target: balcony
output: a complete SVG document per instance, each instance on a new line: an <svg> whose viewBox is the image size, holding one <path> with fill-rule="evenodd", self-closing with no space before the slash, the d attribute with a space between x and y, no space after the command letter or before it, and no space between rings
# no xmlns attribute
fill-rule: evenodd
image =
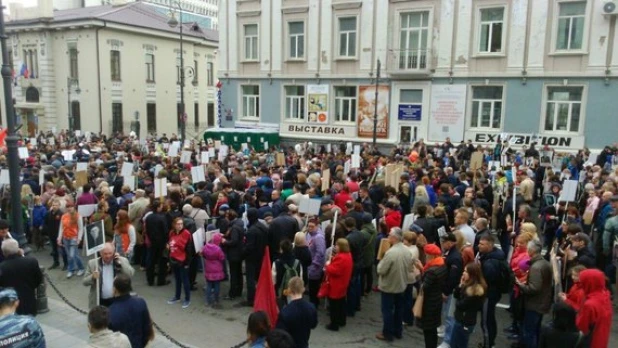
<svg viewBox="0 0 618 348"><path fill-rule="evenodd" d="M396 49L389 49L387 59L387 71L392 75L429 75L430 71L430 54L428 50L424 49L423 50L415 49L402 50Z"/></svg>

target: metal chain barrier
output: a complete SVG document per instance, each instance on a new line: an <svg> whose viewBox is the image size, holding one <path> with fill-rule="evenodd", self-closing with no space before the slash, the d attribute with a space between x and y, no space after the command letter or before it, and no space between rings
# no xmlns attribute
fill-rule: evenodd
<svg viewBox="0 0 618 348"><path fill-rule="evenodd" d="M73 309L82 314L88 315L88 312L83 310L76 306L64 296L52 280L48 273L45 272L44 275L48 283L62 300L64 302ZM152 321L154 328L164 337L172 343L179 347L184 348L192 348L184 344L175 339L161 328L156 322ZM247 341L244 341L230 348L239 348L245 345Z"/></svg>

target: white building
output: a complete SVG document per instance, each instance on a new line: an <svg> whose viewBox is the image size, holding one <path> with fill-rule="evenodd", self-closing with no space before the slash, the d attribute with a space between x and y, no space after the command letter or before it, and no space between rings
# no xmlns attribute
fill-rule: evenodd
<svg viewBox="0 0 618 348"><path fill-rule="evenodd" d="M454 141L469 139L482 144L494 143L499 135L505 133L516 135L517 144L528 143L538 134L542 143L561 148L600 147L616 140L615 129L605 126L615 120L613 101L618 93L618 37L615 24L617 11L606 13L604 0L221 0L219 5L221 34L219 59L222 84L222 124L226 127L277 127L283 137L329 141L371 141L375 100L374 86L378 59L382 67L378 103L378 141L386 144L405 143L422 138L429 142L443 141L448 136Z"/></svg>
<svg viewBox="0 0 618 348"><path fill-rule="evenodd" d="M45 130L71 128L78 130L98 132L129 131L129 124L137 118L140 122L140 132L177 133L180 123L180 51L179 28L172 29L167 25L168 18L159 14L150 6L137 2L119 6L110 5L53 11L50 3L43 1L35 8L10 11L16 15L7 25L9 56L14 72L13 92L18 123L30 134ZM186 22L183 17L185 80L185 104L187 136L198 136L201 130L215 125L216 102L217 32ZM6 124L3 106L2 124Z"/></svg>

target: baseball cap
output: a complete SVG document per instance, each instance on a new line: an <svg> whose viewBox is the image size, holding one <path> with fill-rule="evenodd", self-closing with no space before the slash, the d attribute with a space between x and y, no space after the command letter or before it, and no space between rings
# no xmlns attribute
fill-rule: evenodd
<svg viewBox="0 0 618 348"><path fill-rule="evenodd" d="M219 208L219 210L229 210L230 208L228 204L222 204Z"/></svg>
<svg viewBox="0 0 618 348"><path fill-rule="evenodd" d="M329 198L324 198L323 200L322 198L321 205L326 205L333 204L333 200Z"/></svg>

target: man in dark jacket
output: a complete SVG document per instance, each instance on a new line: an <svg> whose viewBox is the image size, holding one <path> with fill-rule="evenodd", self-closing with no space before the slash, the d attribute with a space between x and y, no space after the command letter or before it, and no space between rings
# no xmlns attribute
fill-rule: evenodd
<svg viewBox="0 0 618 348"><path fill-rule="evenodd" d="M303 299L304 287L301 277L292 277L289 282L287 288L289 290L290 302L283 308L279 314L276 327L286 331L293 337L297 348L309 348L310 331L317 326L318 321L317 310L311 303Z"/></svg>
<svg viewBox="0 0 618 348"><path fill-rule="evenodd" d="M273 213L273 208L267 203L269 203L269 199L267 196L263 195L261 197L260 195L258 202L259 202L258 217L260 219L264 219L264 215L268 212Z"/></svg>
<svg viewBox="0 0 618 348"><path fill-rule="evenodd" d="M488 286L487 293L486 303L483 308L482 315L482 327L484 339L484 347L494 347L497 333L497 326L495 314L496 306L502 296L498 286L502 280L500 263L505 261L505 256L502 250L495 247L495 240L490 236L485 236L480 238L479 247L479 252L478 257L481 264L482 271Z"/></svg>
<svg viewBox="0 0 618 348"><path fill-rule="evenodd" d="M475 238L473 248L475 255L478 253L478 246L480 241L482 237L487 236L494 238L496 244L497 243L499 242L491 233L488 227L488 220L484 218L480 218L475 221L474 226L477 232L476 231Z"/></svg>
<svg viewBox="0 0 618 348"><path fill-rule="evenodd" d="M281 194L279 190L275 190L271 192L272 208L272 215L275 219L276 218L284 211L284 203L281 198Z"/></svg>
<svg viewBox="0 0 618 348"><path fill-rule="evenodd" d="M590 248L590 238L584 232L579 232L571 237L571 248L577 252L577 254L574 259L574 263L578 265L582 265L588 268L595 268L596 263L596 259L593 253Z"/></svg>
<svg viewBox="0 0 618 348"><path fill-rule="evenodd" d="M231 300L241 296L243 288L242 270L243 250L244 247L243 243L245 232L244 223L241 218L237 217L235 212L231 208L227 215L235 217L230 223L229 231L221 245L226 254L227 259L229 263L230 275L230 287L227 299Z"/></svg>
<svg viewBox="0 0 618 348"><path fill-rule="evenodd" d="M360 277L363 267L363 251L368 241L367 241L365 237L356 227L356 219L349 217L345 219L345 225L347 232L346 238L349 243L354 265L352 275L348 289L346 302L347 308L347 315L353 317L356 311L360 310L360 302L362 290Z"/></svg>
<svg viewBox="0 0 618 348"><path fill-rule="evenodd" d="M418 218L413 223L422 229L422 233L425 237L428 244L434 244L439 245L438 225L437 221L433 218L427 216L428 212L428 205L421 205L417 207ZM404 228L409 228L409 226L404 226Z"/></svg>
<svg viewBox="0 0 618 348"><path fill-rule="evenodd" d="M42 283L43 277L38 262L35 258L23 256L23 251L20 249L17 241L13 239L3 240L1 249L5 259L0 265L0 287L7 287L14 288L19 297L19 305L16 312L20 315L28 315L35 316L37 312L35 294L36 288Z"/></svg>
<svg viewBox="0 0 618 348"><path fill-rule="evenodd" d="M247 213L248 225L248 229L246 235L246 241L244 246L243 257L245 261L245 272L247 291L247 300L239 303L239 306L247 306L252 307L254 302L256 287L265 250L268 243L268 229L263 223L258 220L258 210L254 208L250 208Z"/></svg>
<svg viewBox="0 0 618 348"><path fill-rule="evenodd" d="M520 344L527 348L533 348L538 347L538 342L543 315L549 313L552 303L552 268L549 262L541 256L542 244L538 241L534 240L529 242L527 248L530 259L530 266L526 282L520 282L516 277L516 282L520 289L523 297L525 308L523 323L520 336Z"/></svg>
<svg viewBox="0 0 618 348"><path fill-rule="evenodd" d="M150 286L154 285L155 266L158 269L156 285L161 286L167 284L166 280L167 270L167 260L163 256L163 251L165 250L168 238L169 230L165 216L162 212L162 207L159 200L154 200L151 204L151 211L147 213L144 219L145 223L145 231L150 241L150 251L151 259L147 269L147 281Z"/></svg>
<svg viewBox="0 0 618 348"><path fill-rule="evenodd" d="M450 345L454 323L454 318L452 314L449 314L449 309L452 301L454 301L453 296L454 289L459 285L463 271L463 261L462 256L457 246L457 239L454 234L450 233L441 238L441 244L445 258L446 265L448 273L447 279L443 288L442 295L444 301L445 301L442 307L442 314L445 319L444 328L444 342Z"/></svg>
<svg viewBox="0 0 618 348"><path fill-rule="evenodd" d="M110 330L120 332L126 335L131 343L132 348L144 348L154 337L154 330L150 314L145 300L136 296L131 296L130 292L132 292L131 279L128 275L122 274L118 274L113 282L115 299L109 309L109 326Z"/></svg>
<svg viewBox="0 0 618 348"><path fill-rule="evenodd" d="M284 204L282 213L276 218L272 222L269 227L269 234L268 232L271 261L274 262L280 255L280 243L284 238L290 241L294 240L295 233L300 230L298 220L289 214L286 204L285 206Z"/></svg>

